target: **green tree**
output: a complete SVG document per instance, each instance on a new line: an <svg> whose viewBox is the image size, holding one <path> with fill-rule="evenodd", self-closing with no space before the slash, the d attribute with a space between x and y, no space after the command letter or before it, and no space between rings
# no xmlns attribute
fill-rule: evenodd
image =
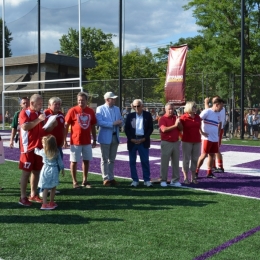
<svg viewBox="0 0 260 260"><path fill-rule="evenodd" d="M122 93L122 98L124 103L136 98L145 98L146 102L155 98L153 94L154 92L154 84L151 80L147 80L143 78L153 78L158 77L158 65L149 49L145 49L143 52L139 49L134 49L134 50L126 52L122 59L122 76L123 80ZM112 47L111 49L93 53L97 64L95 68L87 70L87 77L89 81L85 86L86 90L91 93L97 93L101 99L106 91L113 91L118 93L118 76L119 62L118 64L119 48ZM104 80L101 83L100 80Z"/></svg>
<svg viewBox="0 0 260 260"><path fill-rule="evenodd" d="M89 28L82 27L81 30L82 46L81 44L82 52L82 57L94 57L94 53L103 51L111 49L114 45L112 41L113 34L106 34L100 29L93 28L87 27ZM79 31L75 29L69 28L68 34L66 35L62 35L60 42L61 51L65 54L69 56L72 56L79 57Z"/></svg>
<svg viewBox="0 0 260 260"><path fill-rule="evenodd" d="M12 52L10 46L10 44L13 39L11 36L12 34L9 30L5 24L5 57L10 57L12 56ZM1 45L0 52L0 58L3 58L2 40L2 22L3 22L1 18L0 20L0 38L1 42L0 47Z"/></svg>
<svg viewBox="0 0 260 260"><path fill-rule="evenodd" d="M205 40L203 46L204 50L202 59L206 61L203 71L208 74L214 72L215 83L214 87L225 95L227 95L229 86L226 80L231 73L239 75L240 73L241 52L240 48L241 42L241 5L240 1L232 0L209 1L203 0L192 0L185 7L185 9L193 8L193 14L196 19L196 23L201 27L200 31ZM245 73L248 77L253 74L259 74L260 64L259 42L260 30L260 14L259 9L260 1L248 0L245 3L245 32ZM253 94L252 91L252 84L253 80L247 80L246 85L245 94L248 101L248 105L251 106ZM257 87L259 88L259 83Z"/></svg>

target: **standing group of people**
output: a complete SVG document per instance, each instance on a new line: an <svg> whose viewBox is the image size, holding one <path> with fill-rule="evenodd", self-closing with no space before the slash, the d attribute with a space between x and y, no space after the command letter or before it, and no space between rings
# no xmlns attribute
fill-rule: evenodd
<svg viewBox="0 0 260 260"><path fill-rule="evenodd" d="M31 206L32 202L42 203L41 209L46 210L53 209L58 206L54 201L56 187L59 183L59 173L64 174L63 155L62 148L70 147L70 167L73 188L77 189L83 186L87 188L91 187L88 178L89 163L92 158L92 148L96 148L96 142L100 143L101 155L100 167L104 186L116 186L120 184L114 179L114 164L120 140L119 128L123 126L127 139L127 148L129 152L129 164L132 181L131 186L136 187L140 184L136 166L137 152L140 156L144 185L148 187L153 186L150 177L149 152L150 144L150 137L153 132L153 119L151 113L143 109L143 103L141 99L135 99L132 104L133 112L122 115L115 103L117 96L111 92L107 92L104 96L104 104L96 108L96 113L87 105L88 97L84 91L77 94L77 105L70 108L65 117L61 111L61 99L57 97L51 98L48 103L48 108L42 112L43 100L41 96L37 94L32 95L29 101L28 97L21 98L21 111L17 112L14 117L10 142L10 147L14 147L14 141L19 140L21 154L19 167L22 171L21 180L21 193L19 204L26 206ZM167 186L169 161L171 161L172 169L172 176L169 186L181 187L179 171L179 152L180 138L182 142L184 184L197 183L198 172L205 158L209 156L207 177L213 178L212 168L215 157L219 167L224 172L221 155L219 151L219 137L221 132L223 100L216 96L213 100L213 108L208 108L209 99L205 100L206 109L199 115L195 113L197 108L195 102L187 102L184 110L184 114L179 117L174 113L175 109L173 103L166 103L165 108L165 114L159 119L159 126L161 138L161 152L160 183L162 187ZM82 159L82 184L77 181L77 164ZM31 188L29 197L27 197L26 190L29 179ZM43 191L42 200L38 195L37 190L38 186ZM70 146L67 142L67 135L70 129ZM49 190L51 194L49 202L46 201ZM96 130L96 124L100 129L97 137ZM202 152L200 155L201 143L202 138ZM191 170L191 178L188 177Z"/></svg>

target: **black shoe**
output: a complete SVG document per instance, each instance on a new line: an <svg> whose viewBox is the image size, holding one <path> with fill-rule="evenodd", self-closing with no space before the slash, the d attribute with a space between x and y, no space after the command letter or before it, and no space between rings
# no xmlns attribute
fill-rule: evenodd
<svg viewBox="0 0 260 260"><path fill-rule="evenodd" d="M216 179L218 177L215 176L211 173L207 175L207 178L211 178Z"/></svg>
<svg viewBox="0 0 260 260"><path fill-rule="evenodd" d="M224 169L222 168L216 168L216 169L212 171L215 173L224 173Z"/></svg>

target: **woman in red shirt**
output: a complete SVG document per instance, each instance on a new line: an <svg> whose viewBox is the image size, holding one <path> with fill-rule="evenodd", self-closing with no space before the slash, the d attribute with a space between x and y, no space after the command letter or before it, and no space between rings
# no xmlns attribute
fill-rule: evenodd
<svg viewBox="0 0 260 260"><path fill-rule="evenodd" d="M182 167L184 178L184 183L189 184L190 182L188 177L189 167L192 173L191 180L192 183L197 184L197 181L195 175L197 164L198 159L200 155L201 149L201 136L200 132L201 122L201 118L196 113L196 106L195 102L187 102L184 110L184 114L180 117L180 121L183 126L182 144L183 162L183 167Z"/></svg>

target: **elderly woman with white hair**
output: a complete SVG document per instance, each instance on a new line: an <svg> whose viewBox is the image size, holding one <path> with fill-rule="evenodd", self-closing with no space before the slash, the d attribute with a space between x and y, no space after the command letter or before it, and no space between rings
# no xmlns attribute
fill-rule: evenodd
<svg viewBox="0 0 260 260"><path fill-rule="evenodd" d="M200 132L201 122L201 118L196 113L196 106L195 102L187 102L184 110L184 114L180 117L180 121L183 127L182 143L183 165L182 169L184 177L184 184L190 184L188 173L190 168L192 174L191 179L191 183L197 184L197 181L195 175L197 164L198 159L200 155L201 149L201 136Z"/></svg>

